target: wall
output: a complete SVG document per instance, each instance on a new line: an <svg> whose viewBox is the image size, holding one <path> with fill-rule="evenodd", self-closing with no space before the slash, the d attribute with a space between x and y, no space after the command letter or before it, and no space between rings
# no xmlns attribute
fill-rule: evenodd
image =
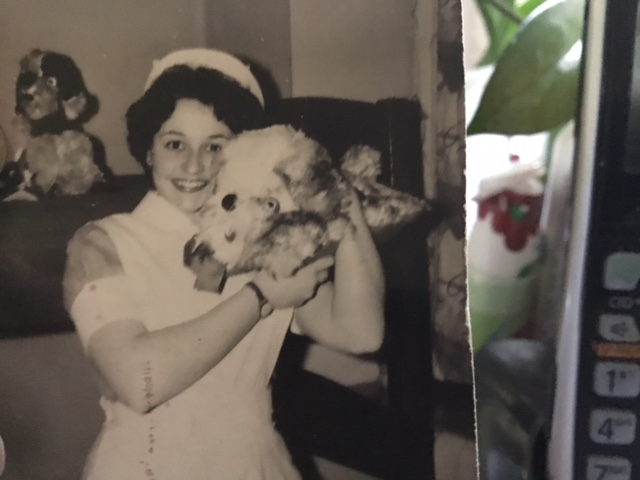
<svg viewBox="0 0 640 480"><path fill-rule="evenodd" d="M412 79L412 18L413 0L350 0L346 2L339 0L290 0L283 0L252 2L245 0L135 0L115 0L108 2L97 0L29 0L3 0L0 7L0 124L12 139L10 124L14 106L14 84L20 58L35 47L57 50L72 56L83 71L88 86L102 101L101 110L87 127L106 143L109 163L117 174L136 173L139 169L126 150L124 120L125 109L139 95L152 60L172 49L206 44L244 54L269 68L283 96L320 95L367 100L415 94Z"/></svg>
<svg viewBox="0 0 640 480"><path fill-rule="evenodd" d="M13 114L15 79L20 58L34 48L50 49L71 55L83 72L87 86L101 99L101 110L86 128L101 138L106 145L109 164L118 175L141 171L126 149L124 115L129 104L140 95L152 60L173 49L204 44L203 0L75 0L28 0L3 0L0 5L0 123L10 136L11 132L9 125Z"/></svg>
<svg viewBox="0 0 640 480"><path fill-rule="evenodd" d="M109 163L118 175L140 171L126 150L123 118L127 107L139 94L152 59L172 49L206 44L242 53L269 67L283 96L322 95L374 101L382 97L414 95L412 67L413 36L412 21L413 0L350 0L346 2L339 0L291 0L290 8L287 0L252 2L245 0L137 0L133 2L126 0L59 0L55 2L44 0L3 0L0 7L0 124L12 138L10 125L14 106L14 84L20 58L34 47L53 49L71 55L80 66L90 89L102 99L101 110L88 126L89 130L101 137L107 146Z"/></svg>
<svg viewBox="0 0 640 480"><path fill-rule="evenodd" d="M396 96L405 97L415 94L413 86L413 16L414 0L291 0L291 21L293 96L318 96L341 97L367 101Z"/></svg>
<svg viewBox="0 0 640 480"><path fill-rule="evenodd" d="M206 34L207 45L213 48L219 48L245 57L256 62L261 66L268 69L280 95L286 97L291 95L292 74L291 69L291 45L289 0L217 0L213 2L205 2L206 22L207 27Z"/></svg>

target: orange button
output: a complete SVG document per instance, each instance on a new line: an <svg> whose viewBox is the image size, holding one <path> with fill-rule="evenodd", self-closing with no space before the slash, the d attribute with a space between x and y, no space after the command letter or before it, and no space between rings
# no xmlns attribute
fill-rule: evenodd
<svg viewBox="0 0 640 480"><path fill-rule="evenodd" d="M640 345L636 344L628 344L597 342L593 342L592 347L597 356L601 358L614 358L636 360L640 360Z"/></svg>

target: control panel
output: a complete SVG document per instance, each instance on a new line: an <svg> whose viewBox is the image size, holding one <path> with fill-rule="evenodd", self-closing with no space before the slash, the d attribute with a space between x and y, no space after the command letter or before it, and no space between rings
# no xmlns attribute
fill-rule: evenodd
<svg viewBox="0 0 640 480"><path fill-rule="evenodd" d="M574 460L574 480L640 480L640 122L640 82L640 24L638 20L638 0L607 1L602 61L601 94L591 198L592 202L584 268L584 281L581 298L579 357L575 413Z"/></svg>
<svg viewBox="0 0 640 480"><path fill-rule="evenodd" d="M640 478L640 440L638 436L638 417L640 410L640 301L640 252L613 249L600 257L602 268L592 272L587 281L592 286L585 290L584 309L583 347L579 383L579 391L576 420L576 479L597 480L628 480ZM594 284L593 279L599 279L599 285Z"/></svg>

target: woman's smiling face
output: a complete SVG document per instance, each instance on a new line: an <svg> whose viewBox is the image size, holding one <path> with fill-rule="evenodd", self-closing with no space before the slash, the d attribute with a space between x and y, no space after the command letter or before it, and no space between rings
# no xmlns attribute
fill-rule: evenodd
<svg viewBox="0 0 640 480"><path fill-rule="evenodd" d="M217 119L211 108L193 99L180 99L176 104L174 112L161 127L155 136L148 157L151 166L153 180L157 191L160 195L185 213L190 214L198 211L211 193L213 180L220 166L220 151L224 145L232 136L231 130L222 122Z"/></svg>

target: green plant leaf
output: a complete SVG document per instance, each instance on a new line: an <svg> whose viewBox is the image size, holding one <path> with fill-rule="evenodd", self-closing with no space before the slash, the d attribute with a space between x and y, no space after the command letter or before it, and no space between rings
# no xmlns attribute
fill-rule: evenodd
<svg viewBox="0 0 640 480"><path fill-rule="evenodd" d="M482 66L495 63L501 55L513 37L523 19L527 17L532 11L547 0L476 0L476 3L483 18L489 39L488 47L478 65Z"/></svg>
<svg viewBox="0 0 640 480"><path fill-rule="evenodd" d="M480 12L483 18L489 39L488 47L478 65L483 66L495 63L500 56L515 33L519 25L496 8L489 0L477 0L477 4ZM515 0L503 1L505 7L513 11Z"/></svg>
<svg viewBox="0 0 640 480"><path fill-rule="evenodd" d="M547 2L532 12L520 27L500 58L486 87L478 109L467 130L468 135L480 133L494 133L508 135L539 133L559 126L572 119L576 107L584 11L584 0L557 0Z"/></svg>

